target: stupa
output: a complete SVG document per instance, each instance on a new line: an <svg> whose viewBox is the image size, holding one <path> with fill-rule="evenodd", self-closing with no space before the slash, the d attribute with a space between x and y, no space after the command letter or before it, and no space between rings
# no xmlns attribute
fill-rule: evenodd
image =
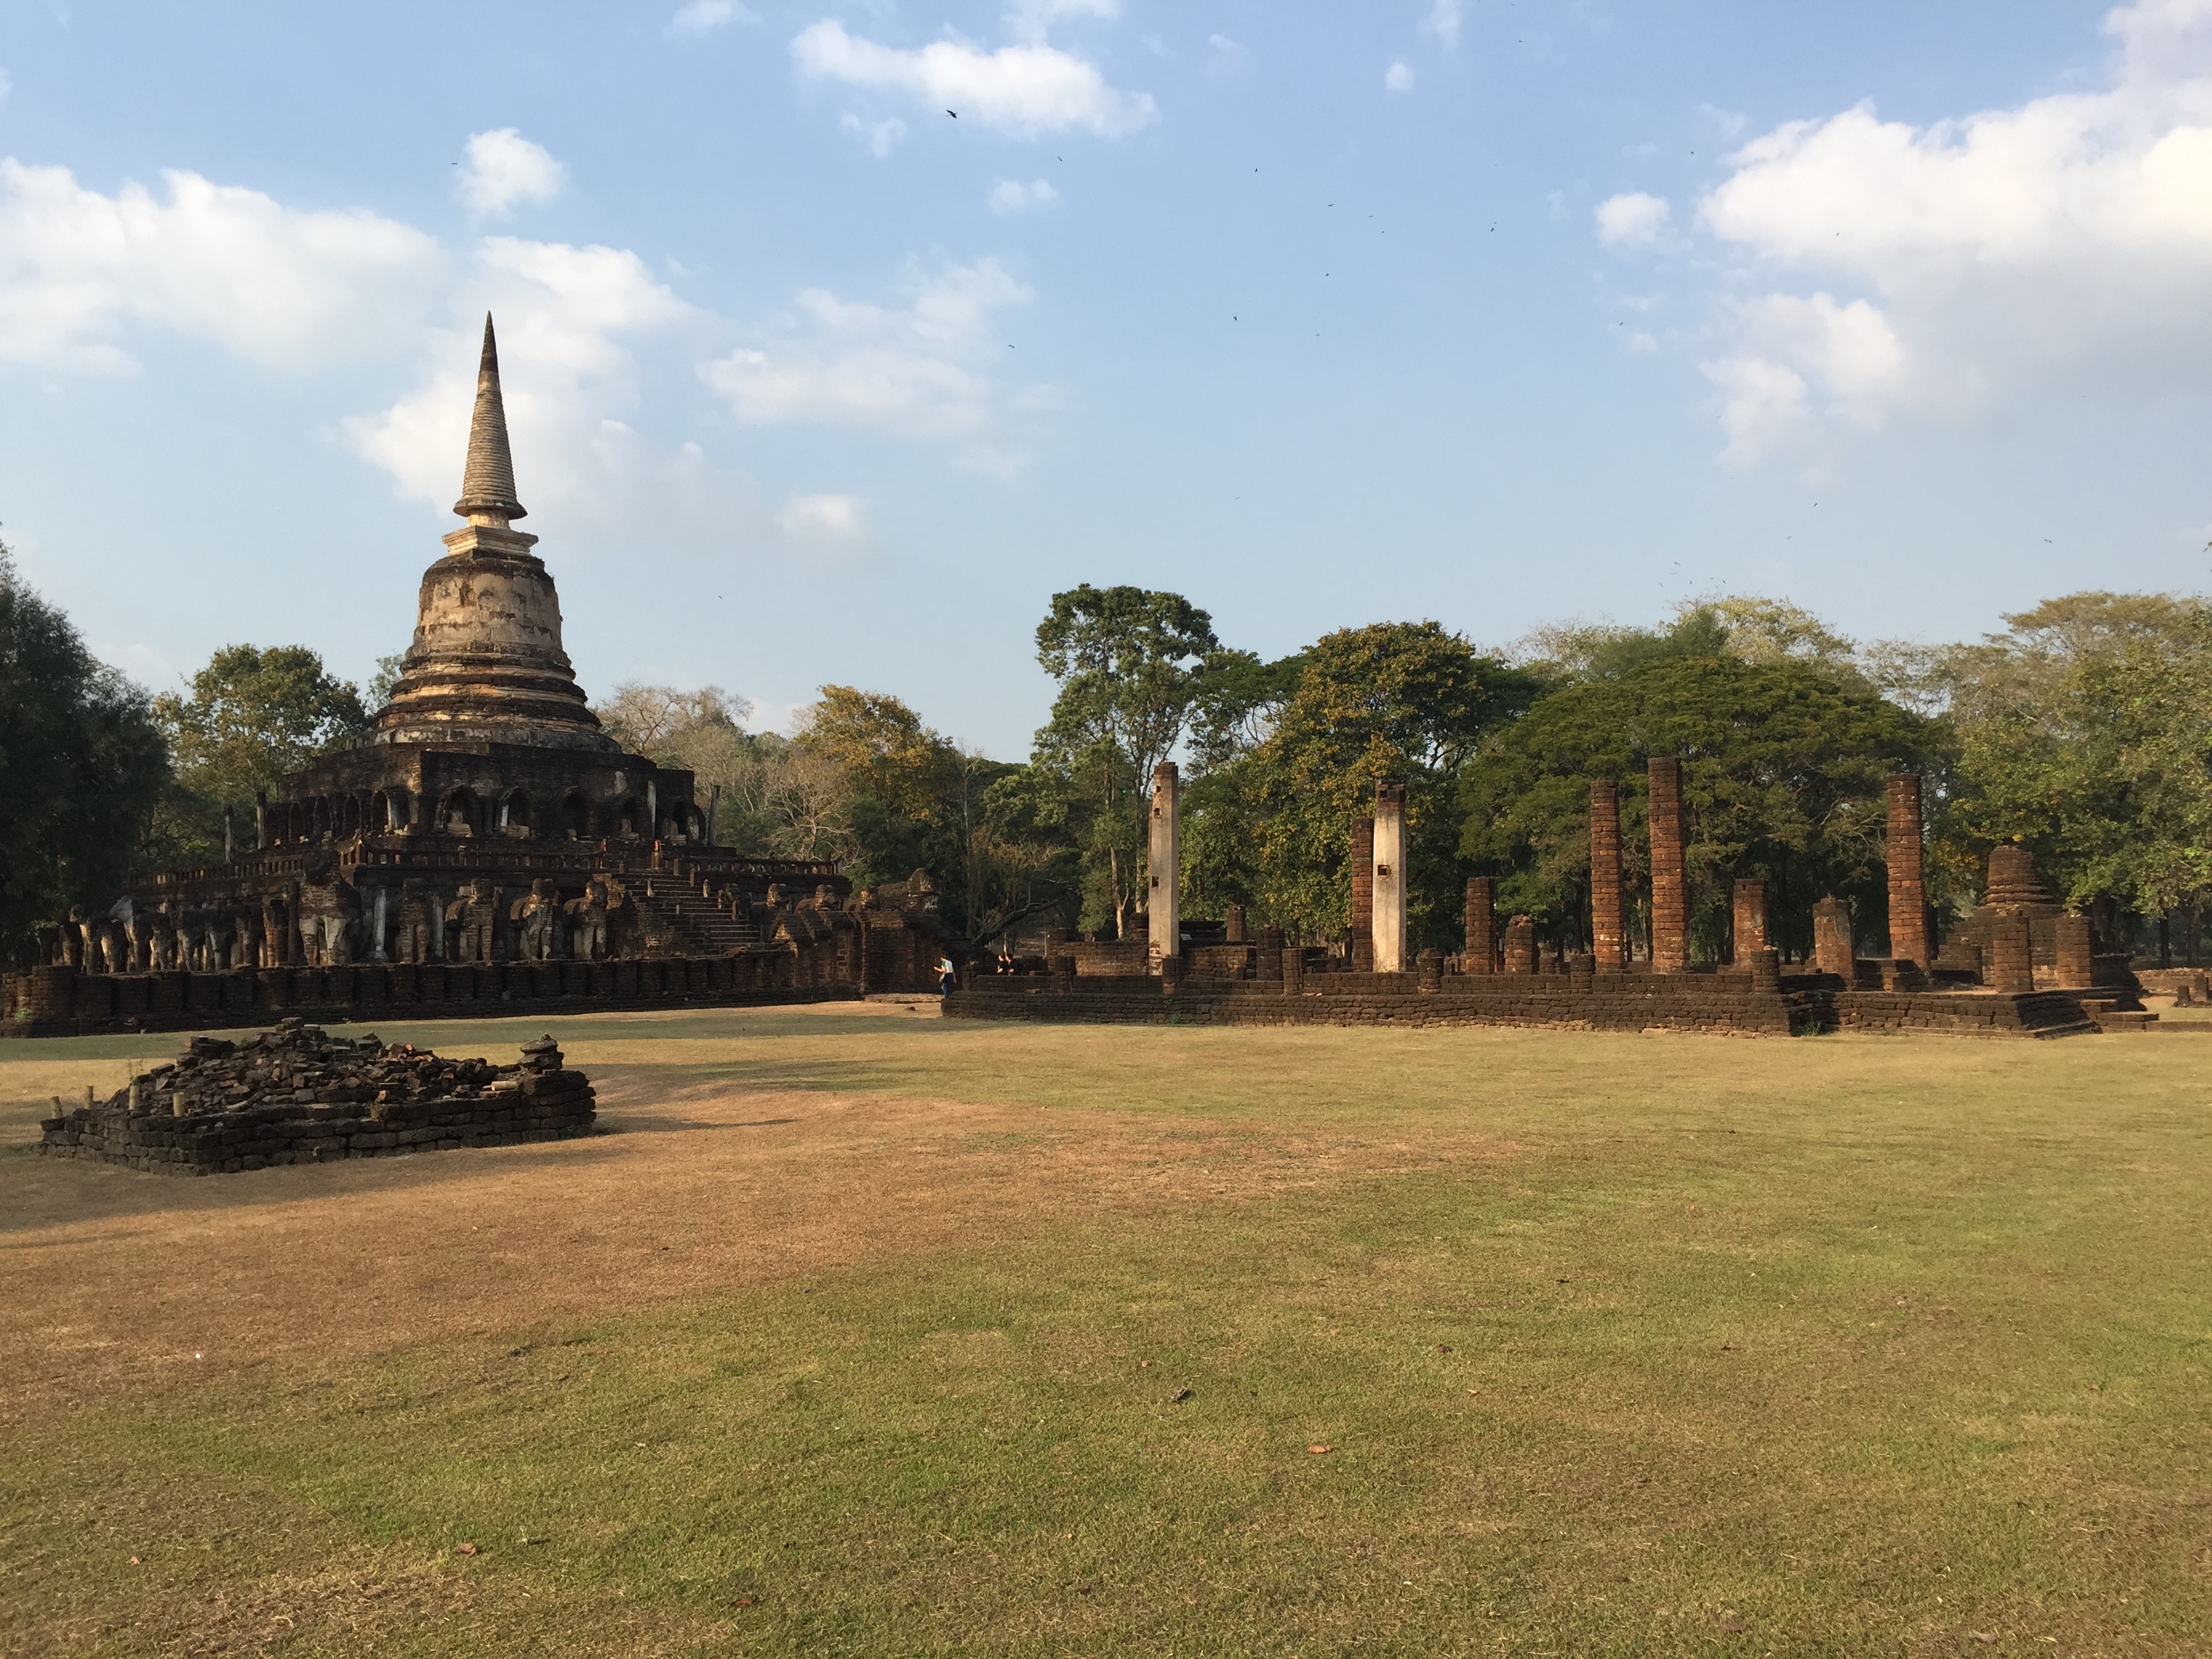
<svg viewBox="0 0 2212 1659"><path fill-rule="evenodd" d="M835 861L751 858L714 845L690 772L623 750L592 714L565 650L556 584L521 520L492 319L486 318L456 529L421 580L414 633L393 695L362 738L289 775L256 803L252 842L213 866L138 876L109 910L57 919L38 931L38 966L28 975L0 976L0 1027L27 1035L258 1021L281 1012L341 1019L398 1003L483 1013L846 996L928 985L945 937L926 878L854 897Z"/></svg>
<svg viewBox="0 0 2212 1659"><path fill-rule="evenodd" d="M264 846L356 832L515 841L704 842L708 826L692 798L692 776L621 750L592 712L563 647L562 611L553 575L533 550L538 538L512 526L527 514L517 494L492 318L487 315L461 492L453 509L466 523L442 538L447 550L426 570L419 590L416 624L397 685L368 740L288 777L258 815Z"/></svg>

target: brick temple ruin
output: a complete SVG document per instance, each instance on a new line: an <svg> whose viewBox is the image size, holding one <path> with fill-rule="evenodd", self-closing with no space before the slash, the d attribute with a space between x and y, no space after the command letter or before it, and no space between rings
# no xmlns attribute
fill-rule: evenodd
<svg viewBox="0 0 2212 1659"><path fill-rule="evenodd" d="M212 866L136 878L111 909L41 927L35 967L0 979L0 1034L35 1036L265 1024L289 1015L332 1023L405 1012L437 1018L839 999L878 991L933 989L945 939L927 875L857 893L835 863L752 859L717 845L690 774L625 751L600 729L565 653L554 578L522 531L492 325L487 317L456 529L422 580L416 626L392 698L364 738L287 777L255 806L251 846Z"/></svg>
<svg viewBox="0 0 2212 1659"><path fill-rule="evenodd" d="M1372 817L1354 825L1348 949L1289 945L1279 928L1248 929L1233 909L1218 943L1185 930L1175 892L1179 775L1173 763L1156 769L1152 793L1150 918L1144 939L1109 945L1048 937L1044 973L981 979L946 1000L949 1016L982 1019L1119 1023L1505 1024L1637 1030L1661 1029L1784 1036L1841 1030L2038 1036L2156 1029L2124 954L2096 952L2089 919L2051 901L2024 848L2001 846L1991 855L1985 900L1939 948L1925 890L1921 778L1896 775L1886 781L1888 957L1861 957L1848 904L1831 896L1815 904L1810 958L1786 965L1771 940L1765 882L1737 878L1729 895L1734 960L1723 966L1692 965L1687 847L1680 759L1653 756L1647 763L1650 937L1640 959L1631 948L1617 781L1589 784L1589 949L1546 948L1530 916L1498 916L1493 878L1466 882L1462 951L1408 954L1404 790L1378 785Z"/></svg>

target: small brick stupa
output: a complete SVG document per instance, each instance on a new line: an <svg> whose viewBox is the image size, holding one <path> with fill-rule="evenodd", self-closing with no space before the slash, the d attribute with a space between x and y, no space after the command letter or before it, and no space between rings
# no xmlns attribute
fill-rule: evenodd
<svg viewBox="0 0 2212 1659"><path fill-rule="evenodd" d="M2065 908L2053 900L2036 870L2033 853L2018 844L2002 844L1993 848L1989 858L1987 878L1982 902L1961 926L1958 937L1979 947L1984 963L1990 960L1990 928L1997 912L2011 908L2025 915L2028 921L2031 961L2037 969L2056 971L2057 922Z"/></svg>

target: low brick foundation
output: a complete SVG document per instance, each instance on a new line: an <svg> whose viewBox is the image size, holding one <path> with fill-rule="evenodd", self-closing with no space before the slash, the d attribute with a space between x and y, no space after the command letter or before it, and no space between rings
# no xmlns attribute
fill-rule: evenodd
<svg viewBox="0 0 2212 1659"><path fill-rule="evenodd" d="M49 1156L87 1158L150 1172L193 1176L256 1170L278 1164L313 1163L573 1138L590 1133L595 1116L592 1093L580 1073L562 1072L531 1079L514 1097L398 1104L380 1108L356 1105L274 1106L246 1112L185 1119L81 1108L44 1124L39 1151Z"/></svg>
<svg viewBox="0 0 2212 1659"><path fill-rule="evenodd" d="M26 1037L192 1030L264 1024L295 1014L323 1024L404 1018L510 1018L680 1007L738 1006L858 1000L863 994L858 984L793 984L795 958L790 952L764 951L727 957L618 961L248 969L212 973L87 975L69 968L39 968L0 982L0 1036Z"/></svg>
<svg viewBox="0 0 2212 1659"><path fill-rule="evenodd" d="M985 980L946 999L947 1018L1073 1023L1293 1025L1297 1024L1516 1025L1603 1030L1662 1029L1785 1036L1798 1029L1818 1030L1827 1015L1821 998L1754 988L1747 975L1650 976L1448 975L1434 991L1420 991L1418 974L1347 973L1306 975L1291 994L1277 983L1185 981L1172 996L1163 993L1159 979L1097 977L1056 983L1048 978Z"/></svg>
<svg viewBox="0 0 2212 1659"><path fill-rule="evenodd" d="M180 1058L142 1074L104 1102L94 1101L43 1121L39 1150L46 1155L86 1158L155 1173L203 1175L308 1163L570 1138L589 1133L595 1117L595 1094L584 1073L566 1068L556 1042L550 1036L523 1047L521 1064L501 1066L482 1059L453 1060L408 1045L337 1037L295 1018L243 1042L196 1036Z"/></svg>
<svg viewBox="0 0 2212 1659"><path fill-rule="evenodd" d="M1795 976L1761 985L1747 972L1661 975L1451 975L1432 991L1420 990L1416 975L1346 973L1308 975L1287 993L1282 982L1185 980L1170 994L1158 979L1014 977L984 980L945 999L945 1017L985 1020L1194 1025L1309 1025L1509 1026L1602 1030L1662 1030L1714 1034L1784 1036L1836 1030L2033 1037L2096 1031L2077 997L2053 991L2021 994L1859 992L1820 975Z"/></svg>

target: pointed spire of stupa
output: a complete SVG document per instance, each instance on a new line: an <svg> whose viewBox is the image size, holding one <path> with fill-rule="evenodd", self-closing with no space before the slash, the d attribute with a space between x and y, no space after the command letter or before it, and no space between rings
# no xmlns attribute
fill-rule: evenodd
<svg viewBox="0 0 2212 1659"><path fill-rule="evenodd" d="M461 498L454 505L455 513L475 520L481 516L501 525L527 514L517 498L502 398L492 317L487 314Z"/></svg>

